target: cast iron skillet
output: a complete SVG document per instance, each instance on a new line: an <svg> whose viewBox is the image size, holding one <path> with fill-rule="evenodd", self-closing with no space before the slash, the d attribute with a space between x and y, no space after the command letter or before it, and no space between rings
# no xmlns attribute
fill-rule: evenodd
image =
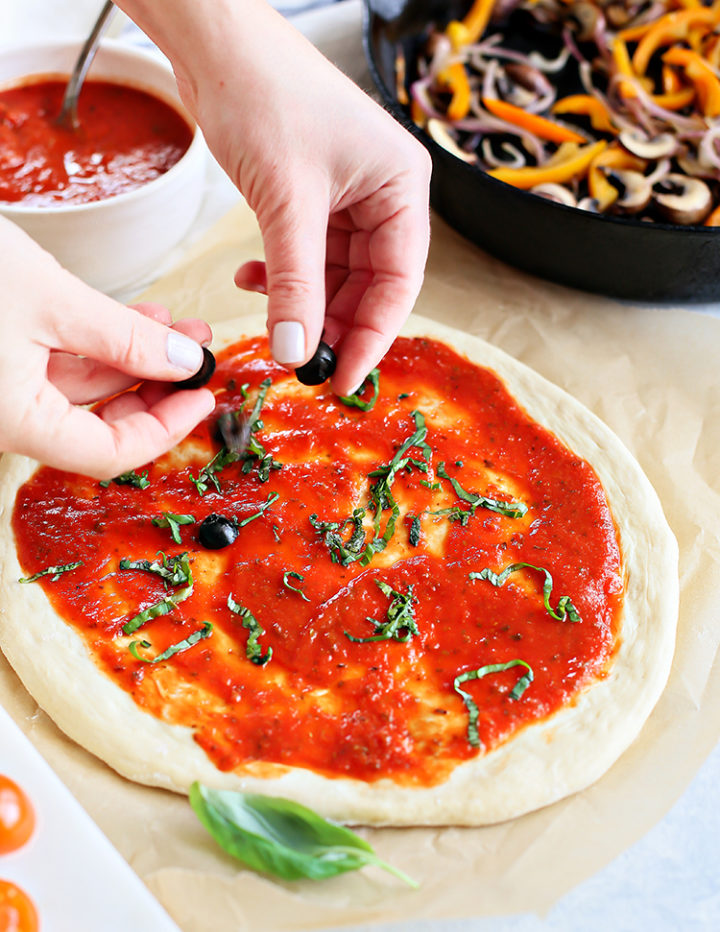
<svg viewBox="0 0 720 932"><path fill-rule="evenodd" d="M422 31L432 18L443 26L450 18L462 18L469 5L468 0L364 0L363 42L371 74L387 110L428 148L432 158L433 170L430 192L432 206L446 221L468 239L512 265L552 281L619 298L652 302L676 300L701 302L720 299L720 228L688 227L601 215L561 205L500 182L450 154L414 125L395 98L394 60L397 42L402 43L409 66L422 39Z"/></svg>

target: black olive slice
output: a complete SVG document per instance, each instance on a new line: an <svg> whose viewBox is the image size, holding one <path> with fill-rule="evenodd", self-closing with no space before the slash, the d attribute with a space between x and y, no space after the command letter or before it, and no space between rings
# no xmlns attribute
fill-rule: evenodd
<svg viewBox="0 0 720 932"><path fill-rule="evenodd" d="M239 532L237 525L233 520L221 515L212 513L203 520L199 526L198 537L201 544L208 549L221 549L234 543L238 536Z"/></svg>
<svg viewBox="0 0 720 932"><path fill-rule="evenodd" d="M325 341L320 341L314 356L302 366L295 369L296 378L304 385L317 385L321 384L331 377L335 370L337 359L333 350Z"/></svg>
<svg viewBox="0 0 720 932"><path fill-rule="evenodd" d="M188 390L199 388L207 384L214 373L216 366L216 361L212 352L203 346L203 361L199 370L189 378L173 383L177 389Z"/></svg>

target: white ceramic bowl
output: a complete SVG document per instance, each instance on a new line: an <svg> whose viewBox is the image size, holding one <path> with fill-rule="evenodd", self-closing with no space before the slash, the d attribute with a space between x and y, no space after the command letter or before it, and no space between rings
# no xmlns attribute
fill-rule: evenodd
<svg viewBox="0 0 720 932"><path fill-rule="evenodd" d="M149 92L175 107L194 129L193 139L187 152L169 171L139 188L101 201L48 207L0 203L0 213L16 223L59 260L62 265L91 285L109 294L118 293L149 278L165 256L188 232L198 212L204 191L207 150L201 134L180 101L172 69L151 53L110 39L101 44L90 72L90 77L117 81ZM56 41L3 50L0 54L0 88L11 85L23 76L70 74L81 43Z"/></svg>

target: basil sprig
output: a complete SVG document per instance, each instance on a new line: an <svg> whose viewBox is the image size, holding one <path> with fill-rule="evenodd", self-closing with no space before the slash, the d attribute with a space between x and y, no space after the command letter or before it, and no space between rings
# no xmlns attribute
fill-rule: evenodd
<svg viewBox="0 0 720 932"><path fill-rule="evenodd" d="M458 497L471 506L469 510L465 510L458 507L449 509L444 509L434 512L434 514L446 514L450 520L458 520L465 526L470 518L474 516L476 509L480 507L511 518L519 518L524 516L528 509L524 503L517 501L506 501L490 498L479 494L466 491L455 478L448 475L444 462L439 462L437 469L437 475L449 481Z"/></svg>
<svg viewBox="0 0 720 932"><path fill-rule="evenodd" d="M280 496L276 491L269 493L266 501L260 505L258 511L239 522L235 517L234 521L238 528L244 527L262 515Z"/></svg>
<svg viewBox="0 0 720 932"><path fill-rule="evenodd" d="M353 406L367 412L373 409L379 396L379 368L374 368L366 377L358 390L354 394L347 396L339 396L338 400L347 406ZM373 389L373 395L366 402L362 397L369 382Z"/></svg>
<svg viewBox="0 0 720 932"><path fill-rule="evenodd" d="M376 866L389 872L415 889L418 883L403 872L380 859L366 841L348 829L325 819L307 807L285 798L212 789L194 781L189 792L190 804L203 825L223 849L251 869L285 880L310 879L321 880L368 866Z"/></svg>
<svg viewBox="0 0 720 932"><path fill-rule="evenodd" d="M300 588L293 585L288 581L292 578L297 580L301 583L305 581L303 575L293 571L286 571L283 575L283 584L290 590L299 594L305 601L310 602L310 600Z"/></svg>
<svg viewBox="0 0 720 932"><path fill-rule="evenodd" d="M416 515L411 516L409 534L408 539L411 546L416 547L419 545L421 537L421 524L420 517Z"/></svg>
<svg viewBox="0 0 720 932"><path fill-rule="evenodd" d="M365 509L355 509L351 518L347 518L340 522L321 522L316 514L310 515L310 522L319 533L323 534L332 559L344 566L359 560L361 566L367 566L375 554L385 549L393 536L400 510L392 493L392 485L398 473L404 469L416 468L426 472L433 452L425 441L427 431L424 418L420 411L413 411L412 415L415 425L415 431L405 439L389 463L375 469L368 476L377 480L371 485L368 506L373 512L373 535L368 541L361 525L365 514ZM405 455L414 445L422 451L425 461ZM349 541L343 543L342 534L349 522L355 528ZM389 510L384 531L380 532L383 514Z"/></svg>
<svg viewBox="0 0 720 932"><path fill-rule="evenodd" d="M122 558L119 563L119 570L138 570L154 574L162 578L166 586L177 586L189 583L191 577L188 556L187 552L169 557L160 550L160 560L150 561L145 559L133 560Z"/></svg>
<svg viewBox="0 0 720 932"><path fill-rule="evenodd" d="M529 664L519 658L503 663L488 664L474 670L469 670L457 675L454 679L453 686L462 699L468 711L468 718L467 735L469 744L474 747L481 747L478 728L479 709L471 695L461 688L460 684L472 680L481 679L487 675L505 671L517 666L524 667L527 672L519 678L508 697L512 700L519 700L527 688L533 680L534 676L532 669Z"/></svg>
<svg viewBox="0 0 720 932"><path fill-rule="evenodd" d="M412 636L420 634L414 616L414 604L416 600L413 594L413 586L409 585L407 593L402 593L393 589L384 581L375 579L376 584L387 597L392 599L391 603L387 610L385 621L379 621L368 616L367 620L375 626L375 634L367 637L356 637L345 631L345 636L354 643L367 643L390 640L402 643L406 643L411 640Z"/></svg>
<svg viewBox="0 0 720 932"><path fill-rule="evenodd" d="M266 632L249 609L236 602L230 594L227 600L227 605L230 610L241 617L243 627L250 631L246 645L246 658L256 665L263 666L271 660L273 651L271 646L264 654L259 643L259 638Z"/></svg>
<svg viewBox="0 0 720 932"><path fill-rule="evenodd" d="M161 515L152 519L152 524L157 527L170 529L171 536L173 541L178 544L182 544L179 528L184 525L194 524L196 520L193 515L185 514L178 514L167 512L162 512Z"/></svg>
<svg viewBox="0 0 720 932"><path fill-rule="evenodd" d="M148 658L144 657L139 653L138 645L145 649L149 649L152 645L147 640L133 641L128 645L128 649L133 656L138 660L147 663L158 663L164 661L178 653L188 650L201 640L209 637L212 633L213 625L207 621L202 628L192 633L186 638L172 645L154 658Z"/></svg>
<svg viewBox="0 0 720 932"><path fill-rule="evenodd" d="M479 572L472 572L468 575L470 579L486 580L496 587L501 587L512 573L525 568L534 570L543 573L545 577L543 585L543 599L546 612L553 618L560 621L581 622L582 620L576 608L568 595L562 596L558 601L557 609L553 610L550 604L550 599L553 587L553 578L547 569L526 563L521 562L509 565L498 574L486 567Z"/></svg>
<svg viewBox="0 0 720 932"><path fill-rule="evenodd" d="M113 478L112 480L104 480L99 483L102 487L107 488L111 482L120 485L129 485L139 489L146 489L150 484L148 477L148 469L139 475L135 470L131 470Z"/></svg>
<svg viewBox="0 0 720 932"><path fill-rule="evenodd" d="M33 582L42 577L47 575L51 575L51 581L54 582L58 580L63 573L71 571L83 565L83 561L77 561L66 564L50 566L34 574L29 577L19 578L18 582L23 584Z"/></svg>
<svg viewBox="0 0 720 932"><path fill-rule="evenodd" d="M223 446L219 452L204 466L200 470L197 477L189 475L190 480L195 486L200 496L203 496L209 489L211 485L219 492L221 491L220 484L216 474L232 463L237 462L240 458L239 454Z"/></svg>
<svg viewBox="0 0 720 932"><path fill-rule="evenodd" d="M153 604L136 615L122 627L122 632L126 635L132 634L152 619L169 613L181 602L190 596L193 590L193 581L187 552L177 556L168 558L162 555L162 562L141 560L135 561L124 559L120 561L120 569L138 569L158 574L164 580L166 585L185 585L170 596Z"/></svg>
<svg viewBox="0 0 720 932"><path fill-rule="evenodd" d="M345 566L361 558L366 536L363 527L363 520L366 513L364 508L355 508L351 516L339 522L331 522L319 520L317 514L311 514L309 520L311 524L319 534L323 534L333 562ZM348 526L352 526L353 530L348 540L344 541L342 536Z"/></svg>

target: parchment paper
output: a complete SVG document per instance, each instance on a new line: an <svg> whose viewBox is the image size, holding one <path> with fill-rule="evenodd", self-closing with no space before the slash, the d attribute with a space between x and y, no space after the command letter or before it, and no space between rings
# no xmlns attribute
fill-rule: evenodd
<svg viewBox="0 0 720 932"><path fill-rule="evenodd" d="M720 732L719 598L720 594L720 386L717 375L720 352L720 321L686 310L638 308L572 291L523 275L490 258L433 218L433 239L427 277L416 311L480 336L502 347L578 397L614 429L641 463L657 490L680 546L681 606L676 657L668 686L641 735L605 777L583 793L509 823L481 829L364 830L380 855L422 881L419 891L408 890L391 877L370 869L322 883L275 883L243 870L214 846L181 796L130 784L64 737L37 707L0 656L0 700L185 932L225 932L317 929L369 922L545 911L570 888L598 870L663 818L716 742ZM202 316L214 321L265 309L264 297L236 291L231 278L239 262L263 255L253 216L242 203L214 228L177 270L152 287L144 297L166 303L177 316Z"/></svg>

